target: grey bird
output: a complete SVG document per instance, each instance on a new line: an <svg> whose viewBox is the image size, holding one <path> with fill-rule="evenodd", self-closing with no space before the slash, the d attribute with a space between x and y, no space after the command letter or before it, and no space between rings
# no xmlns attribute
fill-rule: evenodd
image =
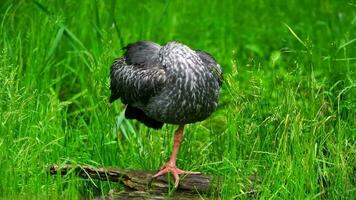
<svg viewBox="0 0 356 200"><path fill-rule="evenodd" d="M170 160L160 168L159 172L152 177L156 177L171 172L175 179L175 188L179 183L179 174L193 174L198 172L184 171L176 167L176 158L180 143L183 137L184 125L204 120L212 114L218 105L218 100L223 79L223 73L221 67L211 55L203 51L198 50L194 50L183 44L175 41L169 42L164 46L148 41L140 41L135 43L130 44L123 48L125 51L123 56L115 60L111 67L110 77L111 81L110 87L111 91L110 103L120 98L122 103L126 105L125 112L126 119L135 119L149 127L156 129L161 129L164 123L178 125L178 129L175 131L173 151Z"/></svg>

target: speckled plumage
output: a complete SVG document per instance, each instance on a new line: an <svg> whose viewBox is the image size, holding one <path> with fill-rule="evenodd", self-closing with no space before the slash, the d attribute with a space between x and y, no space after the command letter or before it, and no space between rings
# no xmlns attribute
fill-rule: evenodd
<svg viewBox="0 0 356 200"><path fill-rule="evenodd" d="M126 50L123 57L119 58L113 63L110 74L111 82L111 95L110 102L120 98L124 104L128 105L125 115L131 119L136 119L153 128L160 128L165 123L182 125L204 120L216 109L223 77L221 68L210 54L202 51L196 51L183 44L176 42L170 42L163 46L147 41L140 41L123 48Z"/></svg>

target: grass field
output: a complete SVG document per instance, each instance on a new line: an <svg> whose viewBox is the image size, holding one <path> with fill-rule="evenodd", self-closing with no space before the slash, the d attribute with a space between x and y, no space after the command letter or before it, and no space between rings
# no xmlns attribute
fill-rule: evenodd
<svg viewBox="0 0 356 200"><path fill-rule="evenodd" d="M122 54L121 48L126 44L139 40L151 40L162 44L172 40L182 41L194 48L207 51L214 55L224 69L225 77L219 108L208 120L188 126L178 158L178 164L181 168L199 171L212 175L223 176L225 181L221 189L221 199L239 199L252 198L245 186L249 176L255 174L262 177L262 181L256 186L253 197L259 199L356 199L356 2L348 0L235 1L231 0L209 1L123 1L43 1L6 1L0 4L0 199L75 199L90 198L105 193L112 188L120 188L118 184L85 181L73 176L63 177L52 177L48 175L48 166L53 163L69 163L137 169L155 170L169 158L175 126L167 125L159 131L149 129L135 122L122 119L122 106L119 102L110 106L108 102L109 93L109 68L114 59Z"/></svg>

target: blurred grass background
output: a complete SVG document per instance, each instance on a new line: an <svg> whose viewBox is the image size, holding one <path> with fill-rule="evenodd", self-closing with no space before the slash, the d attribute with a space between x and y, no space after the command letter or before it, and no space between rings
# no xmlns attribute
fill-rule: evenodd
<svg viewBox="0 0 356 200"><path fill-rule="evenodd" d="M48 166L53 163L68 163L138 169L155 170L169 158L175 126L167 125L160 131L150 130L135 122L123 119L121 103L108 104L109 90L109 68L114 59L122 54L121 48L127 44L139 40L150 40L163 44L172 40L180 41L194 48L211 52L224 69L225 77L219 109L210 118L203 122L190 125L187 129L178 158L178 164L181 168L201 171L209 175L223 176L225 180L220 192L221 199L243 199L247 198L270 199L351 199L356 197L356 151L355 147L356 125L356 3L350 0L235 1L231 0L209 1L83 1L46 1L4 0L0 5L0 199L74 199L91 198L105 193L112 188L121 188L117 184L95 181L83 181L74 176L52 177L48 175ZM246 183L252 174L261 176L262 180L251 193Z"/></svg>

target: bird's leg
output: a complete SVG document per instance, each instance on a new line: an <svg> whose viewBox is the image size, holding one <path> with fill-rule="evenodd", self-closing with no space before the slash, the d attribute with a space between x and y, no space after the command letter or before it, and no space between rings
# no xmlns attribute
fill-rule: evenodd
<svg viewBox="0 0 356 200"><path fill-rule="evenodd" d="M179 174L200 174L200 172L196 172L184 171L176 167L176 161L177 155L179 148L179 146L183 137L184 125L180 125L178 129L175 132L174 138L174 142L172 154L170 159L166 164L161 167L159 172L154 175L153 174L153 178L160 176L169 172L170 172L173 174L175 181L175 187L177 187L179 183Z"/></svg>

